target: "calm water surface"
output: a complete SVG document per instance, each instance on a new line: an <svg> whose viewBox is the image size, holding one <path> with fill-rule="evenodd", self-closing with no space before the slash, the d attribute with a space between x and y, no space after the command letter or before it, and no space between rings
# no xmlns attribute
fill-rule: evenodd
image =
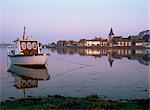
<svg viewBox="0 0 150 110"><path fill-rule="evenodd" d="M11 65L10 59L7 56L7 48L0 48L0 81L1 79L0 88L1 95L0 98L2 100L6 100L12 97L16 99L26 97L34 97L52 95L58 94L60 95L69 96L84 97L90 94L94 93L98 94L98 96L107 98L115 100L122 99L143 99L149 98L149 78L150 72L149 74L150 54L150 50L134 50L136 51L117 49L112 50L96 49L43 49L42 51L51 54L48 58L48 63L45 68L30 68Z"/></svg>

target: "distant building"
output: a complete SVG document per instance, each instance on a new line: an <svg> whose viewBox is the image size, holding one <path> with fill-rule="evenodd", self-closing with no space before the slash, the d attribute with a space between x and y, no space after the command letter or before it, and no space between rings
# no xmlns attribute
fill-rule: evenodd
<svg viewBox="0 0 150 110"><path fill-rule="evenodd" d="M76 47L77 45L77 41L69 40L71 41L63 40L59 40L57 43L57 47Z"/></svg>
<svg viewBox="0 0 150 110"><path fill-rule="evenodd" d="M150 30L147 30L143 31L138 34L138 38L146 40L146 39L150 41Z"/></svg>
<svg viewBox="0 0 150 110"><path fill-rule="evenodd" d="M56 45L53 41L50 45L50 47L56 47Z"/></svg>
<svg viewBox="0 0 150 110"><path fill-rule="evenodd" d="M138 39L140 40L135 39L138 37L134 36L131 36L127 38L123 38L122 36L115 36L114 31L113 33L112 27L109 34L109 39L110 47L129 47L133 46L138 47L142 47L143 45L143 40Z"/></svg>
<svg viewBox="0 0 150 110"><path fill-rule="evenodd" d="M149 30L143 31L138 35L132 36L127 37L129 38L123 38L122 36L118 36L114 34L113 29L111 28L108 39L104 39L100 37L96 37L93 39L81 39L77 42L78 41L69 40L71 41L63 40L59 40L56 44L57 47L98 47L96 48L105 47L130 47L128 48L133 47L150 47L150 32Z"/></svg>
<svg viewBox="0 0 150 110"><path fill-rule="evenodd" d="M150 41L143 41L143 46L150 48Z"/></svg>
<svg viewBox="0 0 150 110"><path fill-rule="evenodd" d="M57 47L67 47L67 41L65 40L59 40L57 43Z"/></svg>
<svg viewBox="0 0 150 110"><path fill-rule="evenodd" d="M107 47L108 44L107 39L94 39L90 40L86 40L85 46L88 47L95 47L93 46L102 47Z"/></svg>
<svg viewBox="0 0 150 110"><path fill-rule="evenodd" d="M131 47L132 44L131 40L127 39L128 38L124 38L121 36L115 36L114 31L113 33L112 27L109 34L109 39L110 47Z"/></svg>
<svg viewBox="0 0 150 110"><path fill-rule="evenodd" d="M132 43L131 40L130 40L126 38L112 38L112 46L115 47L131 47Z"/></svg>
<svg viewBox="0 0 150 110"><path fill-rule="evenodd" d="M88 40L82 39L78 42L78 46L91 47L107 47L108 45L108 41L109 40L100 38L97 38L93 39L90 40L89 38Z"/></svg>
<svg viewBox="0 0 150 110"><path fill-rule="evenodd" d="M109 40L111 43L113 36L114 38L114 34L112 28L111 29L109 35Z"/></svg>
<svg viewBox="0 0 150 110"><path fill-rule="evenodd" d="M75 41L71 40L67 42L67 47L76 47L77 45L77 41Z"/></svg>
<svg viewBox="0 0 150 110"><path fill-rule="evenodd" d="M143 41L141 40L137 40L135 43L136 48L137 47L141 47L144 46L143 43Z"/></svg>
<svg viewBox="0 0 150 110"><path fill-rule="evenodd" d="M143 40L143 45L146 47L150 48L150 30L146 30L141 32L140 32L138 36L138 38Z"/></svg>
<svg viewBox="0 0 150 110"><path fill-rule="evenodd" d="M84 47L86 42L86 39L80 39L80 40L77 44L78 47Z"/></svg>

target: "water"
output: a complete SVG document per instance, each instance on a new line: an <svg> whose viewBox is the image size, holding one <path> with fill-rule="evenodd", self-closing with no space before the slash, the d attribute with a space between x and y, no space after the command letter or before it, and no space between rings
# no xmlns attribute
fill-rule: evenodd
<svg viewBox="0 0 150 110"><path fill-rule="evenodd" d="M123 99L144 99L149 98L149 74L150 54L150 50L137 50L135 51L119 49L108 50L102 49L43 49L42 51L50 54L46 68L39 68L37 69L33 68L29 68L11 65L10 60L7 56L7 48L0 48L0 78L1 82L0 85L1 97L0 95L1 101L6 100L12 98L16 99L26 97L34 97L52 95L59 94L59 95L80 97L84 97L90 94L95 93L100 97L104 97L110 99L116 100ZM28 85L24 85L24 81L28 82Z"/></svg>

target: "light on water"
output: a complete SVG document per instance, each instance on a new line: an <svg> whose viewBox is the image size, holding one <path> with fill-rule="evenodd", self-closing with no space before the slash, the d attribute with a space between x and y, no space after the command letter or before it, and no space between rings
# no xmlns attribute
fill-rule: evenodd
<svg viewBox="0 0 150 110"><path fill-rule="evenodd" d="M43 49L42 51L50 54L46 68L38 68L24 67L15 65L11 65L8 57L7 56L7 48L0 48L0 56L1 60L0 64L1 92L1 100L5 100L11 98L15 98L40 96L53 95L57 94L67 96L79 96L83 97L89 94L94 93L98 94L99 97L103 97L116 100L121 99L147 99L149 96L149 87L148 80L149 75L150 51L148 50L142 50L138 49L132 52L130 49L80 49L69 48L71 49Z"/></svg>

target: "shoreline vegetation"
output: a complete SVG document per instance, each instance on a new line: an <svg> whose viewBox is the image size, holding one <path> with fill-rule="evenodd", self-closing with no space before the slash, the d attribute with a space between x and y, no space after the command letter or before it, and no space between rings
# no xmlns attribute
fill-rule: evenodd
<svg viewBox="0 0 150 110"><path fill-rule="evenodd" d="M1 110L48 110L58 110L62 109L64 110L75 109L82 110L80 109L97 110L110 110L114 109L129 110L147 110L149 109L149 105L150 99L141 99L127 100L123 100L115 101L98 97L96 94L92 94L85 97L67 97L59 95L52 95L54 96L49 95L45 97L30 97L22 99L14 99L3 101L0 103L1 105Z"/></svg>

